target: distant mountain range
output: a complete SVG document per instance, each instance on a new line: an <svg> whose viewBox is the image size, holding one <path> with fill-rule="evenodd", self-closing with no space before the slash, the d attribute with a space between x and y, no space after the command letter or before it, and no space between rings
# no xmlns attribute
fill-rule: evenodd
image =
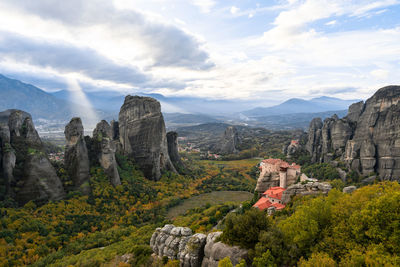
<svg viewBox="0 0 400 267"><path fill-rule="evenodd" d="M224 115L234 113L241 110L245 110L250 106L254 106L253 101L225 100L214 100L202 98L188 97L169 97L159 94L152 94L136 92L131 94L151 97L160 101L163 113L199 114L200 113L214 116L217 115ZM110 111L119 112L119 110L124 101L125 95L114 91L99 91L95 92L84 92L94 107L98 109ZM62 90L51 94L59 99L70 100L70 92L66 90Z"/></svg>
<svg viewBox="0 0 400 267"><path fill-rule="evenodd" d="M167 97L160 94L152 94L140 93L139 95L152 97L160 101L167 126L171 129L183 126L223 122L230 124L264 127L275 130L284 129L306 128L313 117L327 118L336 113L340 117L344 116L349 105L359 100L345 100L329 97L321 97L308 100L293 98L273 107L261 107L245 110L249 107L254 106L259 102L227 100L212 100L190 97ZM36 121L45 124L50 120L59 121L61 125L74 116L86 117L86 108L79 103L72 103L71 92L65 90L52 93L48 93L32 85L0 75L0 110L13 109L21 109L29 112ZM93 106L96 116L96 120L104 119L109 120L118 118L119 109L123 103L125 96L118 92L112 91L104 91L100 92L85 92L87 98ZM59 126L53 124L52 129Z"/></svg>
<svg viewBox="0 0 400 267"><path fill-rule="evenodd" d="M267 116L288 114L301 113L316 113L332 111L343 110L347 110L349 106L353 103L360 101L358 100L344 100L337 98L323 96L323 97L314 98L310 100L306 100L297 98L293 98L286 101L278 105L270 107L259 107L245 111L240 113L244 115L250 117L263 117Z"/></svg>
<svg viewBox="0 0 400 267"><path fill-rule="evenodd" d="M71 104L67 101L59 99L32 85L23 83L20 81L8 78L0 74L0 111L8 109L20 109L29 112L33 117L37 119L41 118L52 119L68 118L71 114L70 108Z"/></svg>
<svg viewBox="0 0 400 267"><path fill-rule="evenodd" d="M92 127L98 122L87 117L87 107L71 102L67 100L58 98L53 95L42 90L32 85L24 83L18 80L8 78L0 74L0 111L11 109L19 109L27 112L31 114L39 131L44 129L40 126L47 125L45 128L58 129L64 126L65 122L69 121L72 117L79 116L83 118L87 126ZM96 109L93 111L96 116L96 120L99 118L108 118L111 116L106 112Z"/></svg>

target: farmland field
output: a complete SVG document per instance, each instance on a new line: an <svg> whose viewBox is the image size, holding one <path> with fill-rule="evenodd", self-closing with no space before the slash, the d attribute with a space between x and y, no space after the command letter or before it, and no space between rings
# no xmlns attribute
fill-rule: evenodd
<svg viewBox="0 0 400 267"><path fill-rule="evenodd" d="M214 205L221 204L227 202L231 202L240 203L249 200L253 197L253 193L242 191L216 191L212 192L203 194L184 200L184 202L179 205L172 208L168 211L167 218L171 219L183 214L188 210L194 208L203 206L208 203Z"/></svg>

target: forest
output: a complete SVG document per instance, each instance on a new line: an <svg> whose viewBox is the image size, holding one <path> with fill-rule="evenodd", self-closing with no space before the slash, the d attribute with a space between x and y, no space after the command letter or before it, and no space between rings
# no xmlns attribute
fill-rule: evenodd
<svg viewBox="0 0 400 267"><path fill-rule="evenodd" d="M11 201L2 201L0 211L0 266L107 266L113 262L117 266L177 266L178 262L152 258L149 240L155 228L171 223L177 226L190 227L195 233L206 233L223 229L222 242L232 245L236 245L249 250L248 262L240 262L241 266L400 266L400 236L400 185L396 182L382 182L362 187L351 194L341 193L344 183L340 183L335 169L326 164L305 165L304 171L332 183L334 189L327 195L295 197L285 209L270 216L251 207L256 201L256 197L239 205L233 202L218 204L205 203L171 218L166 216L169 209L196 195L209 192L232 190L253 192L259 172L257 166L259 159L229 161L207 161L185 154L184 161L188 168L185 175L165 172L159 182L150 181L145 178L134 162L123 156L117 155L122 184L113 188L100 166L91 169L91 193L88 197L71 191L66 199L41 205L30 202L17 209ZM57 164L58 176L67 178L62 164ZM122 263L120 255L130 255L129 265ZM231 266L228 258L220 262L220 266ZM349 183L357 182L350 179Z"/></svg>

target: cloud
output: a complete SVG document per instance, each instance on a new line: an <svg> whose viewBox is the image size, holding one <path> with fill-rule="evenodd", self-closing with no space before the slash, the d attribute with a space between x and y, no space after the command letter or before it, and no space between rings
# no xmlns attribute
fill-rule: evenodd
<svg viewBox="0 0 400 267"><path fill-rule="evenodd" d="M374 77L378 79L384 79L388 78L389 75L389 71L382 69L376 69L370 72L370 74Z"/></svg>
<svg viewBox="0 0 400 267"><path fill-rule="evenodd" d="M51 68L63 73L79 73L96 80L107 80L121 83L142 84L148 81L148 77L133 66L124 66L116 63L92 49L85 47L79 47L63 42L51 42L28 38L24 36L6 32L0 32L0 53L3 58L6 58L45 68Z"/></svg>
<svg viewBox="0 0 400 267"><path fill-rule="evenodd" d="M352 87L325 87L313 90L312 89L309 93L311 94L326 95L333 95L343 93L354 93L358 91L359 89L360 88Z"/></svg>
<svg viewBox="0 0 400 267"><path fill-rule="evenodd" d="M200 10L204 13L209 13L211 10L216 4L217 3L213 0L191 0L191 3L196 6L200 8Z"/></svg>
<svg viewBox="0 0 400 267"><path fill-rule="evenodd" d="M325 24L325 25L330 26L336 25L337 24L337 20L332 20L326 23Z"/></svg>
<svg viewBox="0 0 400 267"><path fill-rule="evenodd" d="M234 15L238 13L239 10L240 12L240 8L236 7L237 6L232 6L230 10L231 14L235 14Z"/></svg>
<svg viewBox="0 0 400 267"><path fill-rule="evenodd" d="M116 9L111 1L107 0L94 0L90 1L72 0L65 1L56 5L50 0L38 0L34 1L14 0L5 0L0 4L19 12L23 12L28 15L34 15L38 16L42 19L56 21L60 22L64 25L69 25L73 32L76 28L101 27L101 31L105 33L104 38L110 37L118 39L122 42L143 43L146 56L152 58L154 66L179 67L200 70L212 68L215 65L210 61L208 53L203 48L203 43L195 36L179 28L174 25L163 22L153 17L141 13L134 10L124 10ZM211 2L207 1L210 7Z"/></svg>
<svg viewBox="0 0 400 267"><path fill-rule="evenodd" d="M307 0L294 2L285 10L279 13L273 23L273 28L264 33L264 40L275 46L281 47L286 46L295 45L299 39L306 39L315 36L316 31L312 28L307 28L308 25L317 21L334 17L343 16L363 16L376 9L399 4L399 0L384 0L380 1L368 0L363 1L353 0ZM335 25L334 20L332 20L325 25Z"/></svg>

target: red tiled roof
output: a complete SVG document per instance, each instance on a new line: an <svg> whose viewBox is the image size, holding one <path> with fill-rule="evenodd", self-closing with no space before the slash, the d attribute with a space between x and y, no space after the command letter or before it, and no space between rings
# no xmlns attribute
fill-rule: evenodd
<svg viewBox="0 0 400 267"><path fill-rule="evenodd" d="M272 206L276 208L276 210L280 210L284 208L285 208L285 206L284 204L276 203L271 203L268 198L264 197L262 197L252 206L258 208L259 210L263 210L267 209Z"/></svg>
<svg viewBox="0 0 400 267"><path fill-rule="evenodd" d="M283 192L287 189L280 187L271 187L262 194L265 195L268 197L277 199L281 200L282 198L282 196Z"/></svg>
<svg viewBox="0 0 400 267"><path fill-rule="evenodd" d="M280 210L286 207L285 206L284 204L277 203L273 203L272 206L273 206L277 209L275 210Z"/></svg>
<svg viewBox="0 0 400 267"><path fill-rule="evenodd" d="M269 208L272 204L269 200L268 198L262 197L252 206L258 208L259 210L263 210Z"/></svg>

